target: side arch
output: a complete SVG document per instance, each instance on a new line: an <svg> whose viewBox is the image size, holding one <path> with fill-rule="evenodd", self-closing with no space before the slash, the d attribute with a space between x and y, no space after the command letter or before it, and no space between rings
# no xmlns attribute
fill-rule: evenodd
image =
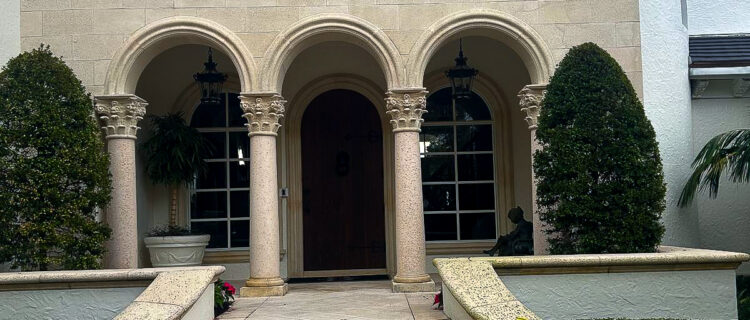
<svg viewBox="0 0 750 320"><path fill-rule="evenodd" d="M261 70L261 91L274 92L281 92L284 79L287 71L297 55L306 49L318 43L329 41L343 41L359 46L372 55L379 64L384 74L388 88L400 87L405 69L400 55L395 45L385 33L370 22L357 17L345 14L319 14L301 20L280 33L265 52L265 62Z"/></svg>
<svg viewBox="0 0 750 320"><path fill-rule="evenodd" d="M470 9L447 16L439 20L426 29L414 45L407 68L408 87L422 87L425 70L431 58L440 46L459 33L470 35L485 36L499 41L509 46L521 57L529 73L532 83L546 83L554 71L554 59L548 47L542 38L531 26L509 14L500 11L485 9Z"/></svg>
<svg viewBox="0 0 750 320"><path fill-rule="evenodd" d="M256 83L255 79L256 69L252 56L240 38L227 28L213 21L197 17L179 16L158 20L143 27L132 34L118 50L111 61L108 69L104 85L104 94L133 94L142 72L151 60L159 54L170 48L180 45L189 44L198 44L211 46L219 49L230 58L238 73L242 91L251 91Z"/></svg>

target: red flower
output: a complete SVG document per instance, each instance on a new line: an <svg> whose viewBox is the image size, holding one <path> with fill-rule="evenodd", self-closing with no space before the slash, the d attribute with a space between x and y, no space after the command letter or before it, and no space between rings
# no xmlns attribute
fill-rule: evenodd
<svg viewBox="0 0 750 320"><path fill-rule="evenodd" d="M235 287L230 284L226 282L224 282L224 288L232 295L234 295L236 291Z"/></svg>

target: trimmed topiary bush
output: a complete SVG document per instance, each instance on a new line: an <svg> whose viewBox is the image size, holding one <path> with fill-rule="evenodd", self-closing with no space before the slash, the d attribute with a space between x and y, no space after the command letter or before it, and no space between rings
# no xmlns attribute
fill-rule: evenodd
<svg viewBox="0 0 750 320"><path fill-rule="evenodd" d="M110 198L111 185L108 169L109 161L95 121L92 101L81 83L60 58L54 56L47 46L26 52L10 60L0 73L0 226L0 262L11 262L12 266L27 270L70 269L87 269L100 267L101 259L105 249L103 243L109 238L111 231L107 226L96 220L97 209L105 207Z"/></svg>
<svg viewBox="0 0 750 320"><path fill-rule="evenodd" d="M548 86L538 122L537 137L542 147L534 156L534 170L538 179L537 196L541 220L549 226L548 234L551 254L654 252L665 230L659 220L665 206L665 187L660 156L653 128L630 82L617 62L605 51L593 43L586 43L571 49L560 63Z"/></svg>

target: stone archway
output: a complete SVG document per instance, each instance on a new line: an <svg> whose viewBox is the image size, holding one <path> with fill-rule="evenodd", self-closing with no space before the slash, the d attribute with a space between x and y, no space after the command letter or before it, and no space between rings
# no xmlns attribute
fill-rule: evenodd
<svg viewBox="0 0 750 320"><path fill-rule="evenodd" d="M533 28L522 21L508 14L499 11L484 9L471 9L447 16L436 22L423 33L414 45L407 67L408 86L421 87L427 65L436 50L452 37L460 33L467 35L480 35L497 40L509 46L520 56L529 72L532 83L546 83L553 73L555 68L551 52L542 38Z"/></svg>
<svg viewBox="0 0 750 320"><path fill-rule="evenodd" d="M200 44L207 45L217 48L226 54L231 60L239 75L240 84L242 91L251 91L256 83L256 68L252 56L240 38L225 27L210 20L194 17L178 16L158 20L140 29L130 36L115 54L109 66L104 85L104 94L108 95L117 94L133 94L141 73L152 59L167 49L180 45L191 44Z"/></svg>
<svg viewBox="0 0 750 320"><path fill-rule="evenodd" d="M223 52L229 57L237 71L242 90L250 90L255 82L255 68L252 57L240 39L227 28L215 22L201 18L180 16L159 20L144 27L132 34L116 53L110 63L104 83L104 95L96 96L96 111L105 130L111 162L110 167L113 183L112 199L107 209L107 220L113 231L112 237L107 246L109 252L105 263L108 268L138 268L138 252L136 166L135 145L138 123L146 113L147 101L135 95L136 87L146 66L156 57L167 50L180 45L193 44L209 45Z"/></svg>
<svg viewBox="0 0 750 320"><path fill-rule="evenodd" d="M369 22L360 18L343 14L321 14L304 19L293 25L278 35L266 51L266 60L261 70L261 91L268 92L280 92L288 69L298 54L316 44L328 41L340 41L350 43L362 48L372 55L379 64L385 76L388 88L397 88L403 82L403 63L396 47L384 32Z"/></svg>
<svg viewBox="0 0 750 320"><path fill-rule="evenodd" d="M535 228L535 252L543 254L546 250L546 243L536 207L536 188L533 172L533 154L539 147L535 140L536 121L547 82L554 72L555 68L553 56L542 38L533 28L522 21L508 14L498 11L486 9L471 9L447 16L431 25L417 40L407 65L407 84L412 87L423 87L425 82L425 74L429 64L438 51L451 41L456 42L459 37L480 37L499 42L511 49L519 58L528 74L528 79L513 90L522 90L517 97L520 101L520 105L515 111L524 116L514 118L514 127L523 122L522 143L527 150L521 150L523 159L514 163L526 166L513 177L526 176L515 182L524 183L523 187L516 190L528 190L528 206L530 206ZM510 104L516 97L505 96Z"/></svg>

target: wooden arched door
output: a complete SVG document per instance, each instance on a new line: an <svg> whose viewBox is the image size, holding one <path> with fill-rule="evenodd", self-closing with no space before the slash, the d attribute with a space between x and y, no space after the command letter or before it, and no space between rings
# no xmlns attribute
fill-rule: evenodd
<svg viewBox="0 0 750 320"><path fill-rule="evenodd" d="M305 271L374 269L386 269L383 163L383 137L380 118L374 105L364 96L354 91L338 89L325 92L314 99L304 112L301 129L303 205L303 251Z"/></svg>

